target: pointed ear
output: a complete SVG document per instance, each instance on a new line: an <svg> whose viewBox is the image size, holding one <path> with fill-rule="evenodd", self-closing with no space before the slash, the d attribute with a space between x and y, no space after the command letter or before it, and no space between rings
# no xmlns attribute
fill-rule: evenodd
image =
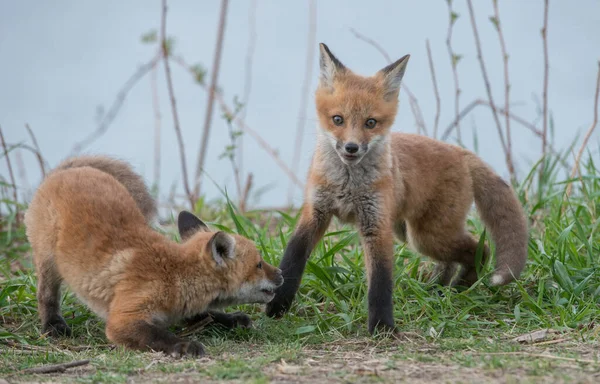
<svg viewBox="0 0 600 384"><path fill-rule="evenodd" d="M395 62L387 66L378 72L379 75L383 77L385 84L385 97L388 101L398 97L398 94L400 89L401 81L404 75L405 71L410 55L406 55Z"/></svg>
<svg viewBox="0 0 600 384"><path fill-rule="evenodd" d="M209 250L211 253L213 258L218 265L223 265L225 259L231 259L235 258L235 249L236 243L234 237L224 232L220 231L212 236L208 243Z"/></svg>
<svg viewBox="0 0 600 384"><path fill-rule="evenodd" d="M328 47L324 43L320 43L320 86L332 88L335 76L339 73L343 73L346 69L344 65L332 54Z"/></svg>
<svg viewBox="0 0 600 384"><path fill-rule="evenodd" d="M187 211L181 211L178 216L178 228L180 236L182 240L186 240L196 233L199 232L208 232L209 230L208 226L193 214Z"/></svg>

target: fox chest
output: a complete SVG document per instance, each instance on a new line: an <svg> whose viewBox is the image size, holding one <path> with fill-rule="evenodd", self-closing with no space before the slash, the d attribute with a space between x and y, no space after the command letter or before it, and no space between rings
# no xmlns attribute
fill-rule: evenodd
<svg viewBox="0 0 600 384"><path fill-rule="evenodd" d="M342 223L355 223L361 219L365 215L372 215L374 212L373 207L379 205L379 200L373 191L367 190L364 188L354 188L352 189L340 187L320 194L316 205L320 206L338 218Z"/></svg>

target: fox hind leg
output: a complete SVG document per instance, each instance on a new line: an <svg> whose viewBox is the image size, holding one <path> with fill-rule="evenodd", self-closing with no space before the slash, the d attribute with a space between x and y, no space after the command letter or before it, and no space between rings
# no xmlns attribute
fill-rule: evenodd
<svg viewBox="0 0 600 384"><path fill-rule="evenodd" d="M39 315L42 325L42 333L48 333L52 336L71 336L71 330L60 313L60 287L62 280L54 262L52 254L42 259L36 259L36 265L38 280L37 290L38 310Z"/></svg>

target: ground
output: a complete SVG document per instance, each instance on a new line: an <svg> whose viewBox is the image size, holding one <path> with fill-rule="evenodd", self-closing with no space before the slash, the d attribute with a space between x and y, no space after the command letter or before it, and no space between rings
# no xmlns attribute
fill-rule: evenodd
<svg viewBox="0 0 600 384"><path fill-rule="evenodd" d="M482 335L466 339L443 338L411 332L399 333L393 336L317 337L270 341L261 336L276 320L260 319L262 315L256 314L259 319L252 330L204 330L193 336L207 344L207 356L199 359L173 358L160 353L127 351L109 344L79 345L78 338L64 340L44 346L25 345L14 342L4 343L0 368L0 376L10 383L31 382L112 382L143 383L243 382L308 383L320 382L341 383L402 382L419 383L440 382L449 383L472 382L505 383L509 382L591 383L600 381L600 351L598 342L586 340L600 331L598 327L584 331L548 332L532 342L522 343L514 341L515 335ZM90 359L89 365L68 369L64 373L28 374L22 371L27 368L85 359Z"/></svg>
<svg viewBox="0 0 600 384"><path fill-rule="evenodd" d="M298 295L289 313L279 320L266 318L259 306L245 306L229 309L246 311L255 322L251 329L224 330L209 326L195 331L175 327L173 331L202 342L206 346L207 356L199 359L176 359L159 353L130 351L110 345L104 335L104 324L66 289L62 299L62 313L73 330L73 338L53 340L41 335L37 315L36 278L31 261L31 251L16 208L0 217L0 377L6 382L134 382L275 382L279 383L396 382L424 383L429 382L547 382L600 383L600 174L591 157L582 177L573 181L574 191L570 196L565 191L568 184L554 173L556 161L547 163L539 187L533 181L539 174L535 168L516 189L530 220L529 254L526 269L518 280L502 287L492 287L487 283L494 266L493 257L480 273L480 280L468 289L441 287L429 279L432 263L398 242L395 249L394 315L399 334L371 336L367 334L366 281L363 256L355 230L335 223L314 251L306 269ZM240 212L228 201L202 208L204 219L216 228L237 233L253 240L267 262L277 266L298 219L297 214L289 212ZM58 373L30 373L27 369L82 360L90 362ZM468 229L483 241L490 239L475 214L468 218ZM174 237L172 223L165 233ZM3 196L7 208L9 196Z"/></svg>

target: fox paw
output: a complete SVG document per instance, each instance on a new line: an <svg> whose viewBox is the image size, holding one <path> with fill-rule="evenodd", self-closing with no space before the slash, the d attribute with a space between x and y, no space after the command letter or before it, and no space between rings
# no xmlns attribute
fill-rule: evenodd
<svg viewBox="0 0 600 384"><path fill-rule="evenodd" d="M236 312L229 315L230 317L230 324L228 324L230 328L237 328L235 327L244 328L251 328L252 326L252 321L250 317L246 314L242 312Z"/></svg>
<svg viewBox="0 0 600 384"><path fill-rule="evenodd" d="M292 303L285 300L281 300L276 297L266 305L265 312L269 317L274 318L281 318L289 309Z"/></svg>
<svg viewBox="0 0 600 384"><path fill-rule="evenodd" d="M42 329L42 333L50 335L52 337L71 336L71 329L67 324L63 317L57 314L58 315L54 315L43 324Z"/></svg>
<svg viewBox="0 0 600 384"><path fill-rule="evenodd" d="M201 357L205 355L205 351L203 346L201 343L194 341L181 341L173 345L171 349L167 353L173 357L179 358L182 357Z"/></svg>

